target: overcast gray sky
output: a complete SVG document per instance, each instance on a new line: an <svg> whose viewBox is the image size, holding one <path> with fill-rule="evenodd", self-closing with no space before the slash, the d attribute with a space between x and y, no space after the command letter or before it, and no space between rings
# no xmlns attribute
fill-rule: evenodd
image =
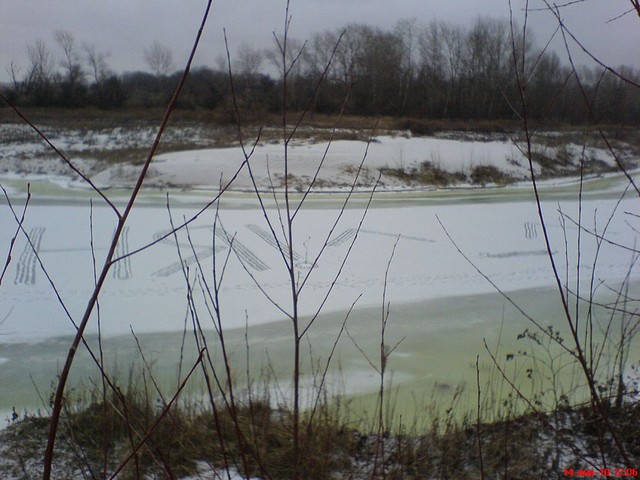
<svg viewBox="0 0 640 480"><path fill-rule="evenodd" d="M184 63L205 6L206 0L3 0L0 21L0 81L8 81L7 66L13 61L26 70L26 46L38 39L44 40L55 54L59 54L52 36L55 30L62 29L72 33L77 43L94 45L98 51L109 52L108 64L116 72L148 69L143 59L143 51L156 40L172 48L176 69ZM466 26L481 15L502 18L509 18L509 0L291 0L292 36L303 40L322 30L338 28L354 22L390 28L401 19L414 19L421 25L435 19ZM583 0L566 7L561 11L567 25L591 51L613 66L625 64L640 68L640 18L635 14L628 14L614 21L608 21L630 9L630 0ZM196 64L214 66L224 51L222 29L226 28L232 51L242 43L258 48L270 47L273 41L272 32L282 30L285 0L216 0ZM529 18L538 45L544 45L558 24L548 11L531 11ZM523 8L526 0L512 0L515 16L521 25L524 17ZM530 8L535 9L544 6L542 0L530 0Z"/></svg>

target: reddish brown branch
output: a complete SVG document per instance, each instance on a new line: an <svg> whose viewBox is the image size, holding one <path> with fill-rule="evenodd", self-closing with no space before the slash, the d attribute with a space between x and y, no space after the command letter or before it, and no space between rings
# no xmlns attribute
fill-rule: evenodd
<svg viewBox="0 0 640 480"><path fill-rule="evenodd" d="M89 300L81 322L78 326L77 332L71 345L63 368L61 372L55 395L51 417L50 426L45 453L43 479L47 480L51 479L51 471L55 444L63 403L65 388L76 353L96 304L101 291L113 262L117 244L129 215L132 210L154 156L188 75L212 5L213 0L209 0L206 8L188 60L179 83L172 98L167 107L159 129L125 209L119 217L119 221L101 272L93 292Z"/></svg>

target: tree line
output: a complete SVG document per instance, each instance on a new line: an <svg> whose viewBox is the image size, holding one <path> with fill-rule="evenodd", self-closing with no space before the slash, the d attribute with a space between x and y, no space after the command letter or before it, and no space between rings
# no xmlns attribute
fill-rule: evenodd
<svg viewBox="0 0 640 480"><path fill-rule="evenodd" d="M640 71L626 66L618 67L615 72L603 67L581 67L577 70L562 62L556 52L536 46L529 32L526 39L512 29L508 21L482 17L467 28L435 20L424 26L412 21L402 21L387 30L362 24L352 24L343 29L322 31L303 43L288 39L288 48L283 53L276 39L272 48L263 50L242 46L231 58L231 69L221 61L219 67L202 67L192 70L179 104L181 108L218 109L231 113L235 105L252 115L279 112L282 106L283 79L270 71L282 72L282 62L286 61L289 68L286 89L287 107L292 110L309 109L313 112L332 114L342 111L349 114L402 116L433 119L474 119L497 120L518 118L513 106L518 104L519 93L518 81L526 83L530 118L566 122L580 122L587 118L584 97L588 98L594 114L600 121L625 124L640 122ZM80 46L69 32L57 30L54 34L55 51L40 39L26 47L27 66L23 70L14 61L6 68L13 82L3 90L14 103L24 106L77 108L91 106L104 109L164 107L181 75L174 71L171 48L156 42L142 53L150 71L115 73L108 66L108 55L89 45ZM521 71L523 55L528 59L525 70Z"/></svg>

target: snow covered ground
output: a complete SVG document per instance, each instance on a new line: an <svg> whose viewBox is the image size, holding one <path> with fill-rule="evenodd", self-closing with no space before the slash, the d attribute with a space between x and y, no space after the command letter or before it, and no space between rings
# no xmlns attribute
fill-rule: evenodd
<svg viewBox="0 0 640 480"><path fill-rule="evenodd" d="M443 132L427 137L414 137L408 132L387 131L369 138L366 132L338 131L332 144L315 140L316 129L308 129L288 144L289 182L292 189L304 190L309 181L319 173L314 191L343 189L353 183L355 170L362 161L363 169L356 183L359 188L371 187L381 174L378 190L417 189L434 187L402 176L419 170L425 166L457 176L456 183L464 186L479 181L472 176L475 168L494 167L512 181L527 181L530 169L523 153L524 142L503 134L475 134L459 132ZM207 148L213 144L226 142L215 138L217 132L191 126L167 130L163 141L177 151L157 155L146 181L146 186L191 188L216 187L227 182L237 174L247 155L256 185L263 190L282 190L284 183L284 154L281 142L269 139L254 144L248 139L244 151L239 146ZM43 129L52 142L84 173L96 184L108 188L131 186L135 181L142 161L155 133L153 127L120 127L97 129ZM82 186L82 182L26 125L0 124L0 173L11 178L58 177L58 181L71 186ZM576 173L581 159L585 162L587 172L601 173L615 169L615 158L594 136L581 144L575 143L585 135L566 133L560 136L545 132L535 135L532 146L536 174L548 177ZM631 145L617 141L616 152L620 159L632 165L637 164L637 150ZM231 189L241 191L253 188L249 168L242 168L232 184ZM218 135L223 138L233 139L228 132ZM339 138L354 136L361 140L345 140Z"/></svg>
<svg viewBox="0 0 640 480"><path fill-rule="evenodd" d="M311 196L295 218L293 246L300 296L300 312L307 320L318 313L343 315L356 301L356 326L374 337L379 330L379 309L383 296L406 315L393 321L409 338L414 325L417 343L407 342L406 368L397 370L397 380L411 378L415 382L447 378L447 362L426 374L421 351L429 338L448 339L451 348L483 350L478 332L496 331L505 301L496 291L540 294L539 306L533 297L534 314L544 312L554 284L541 225L530 188L522 185L498 189L422 193L380 192L365 213L368 194L362 193L341 213L342 187L353 182L354 170L366 154L362 188L369 191L381 168L412 169L426 161L452 172L468 172L476 165L492 165L519 178L525 176L527 168L517 147L507 139L412 138L392 135L378 137L369 145L361 141L335 141L325 156L326 143L295 142L289 154L292 185L306 183L324 156L320 196ZM267 222L253 194L233 192L223 197L218 206L202 213L175 237L162 238L171 228L169 213L158 190L144 191L140 207L134 210L118 246L117 257L99 302L101 333L110 338L137 333L180 332L189 316L188 291L192 288L195 307L204 320L212 303L202 295L205 280L212 289L214 261L220 283L220 304L224 328L232 330L276 324L291 312L289 279L278 247L286 243L281 226L282 202L267 198ZM50 347L57 337L73 334L94 286L94 259L100 265L117 224L113 211L97 200L90 206L86 189L77 189L77 182L65 174L48 190L36 190L23 227L31 242L19 234L0 288L0 384L14 381L30 365L43 365L44 359L23 358L11 345L40 344L56 351L56 362L65 351ZM640 273L634 263L640 212L637 196L624 194L625 178L613 173L587 184L582 205L578 209L575 180L547 188L542 203L553 253L563 281L574 289L579 279L582 295L588 294L592 277L600 292L617 289L628 276L636 286ZM193 218L221 182L231 178L244 159L239 147L165 153L155 158L148 185L201 186L197 195L171 190L171 214L174 224ZM259 189L282 188L282 145L260 144L249 159ZM44 170L13 170L0 179L17 210L25 198L25 181L47 178ZM101 186L126 186L139 167L125 164L107 167L96 161L92 179ZM0 209L0 256L4 261L16 229L15 220L5 201ZM352 384L364 389L373 386L351 355ZM410 190L415 188L392 177L383 177L383 190ZM251 181L245 166L233 186L239 192L250 189ZM16 163L7 152L17 144L5 140L0 157L5 167ZM614 161L607 152L590 147L588 154L611 166ZM0 398L0 409L8 410L16 398ZM602 232L606 225L606 243L588 232ZM21 155L28 161L31 148L22 143ZM97 333L98 318L95 314L88 333ZM46 157L35 156L40 169L48 165ZM581 236L576 223L581 215L583 228ZM483 299L492 298L491 314ZM462 366L472 361L461 354ZM433 348L442 357L442 344ZM441 307L445 313L429 314ZM455 308L464 303L464 314ZM385 273L389 264L385 293Z"/></svg>
<svg viewBox="0 0 640 480"><path fill-rule="evenodd" d="M390 170L409 172L420 169L425 162L431 166L451 174L459 173L468 177L476 167L491 166L518 181L529 177L529 166L521 150L525 145L515 143L506 137L483 139L459 139L455 138L392 136L373 137L371 144L363 141L338 140L332 143L328 151L326 144L303 141L292 144L288 154L292 188L304 189L315 175L322 161L319 179L319 190L350 186L354 178L354 168L363 160L363 170L358 186L372 185L382 170L380 189L415 188L417 184L383 173ZM231 178L244 159L243 152L238 148L177 152L160 155L156 160L150 181L160 184L164 181L177 186L217 185ZM249 157L260 189L283 189L284 156L282 146L278 144L258 144ZM588 147L583 151L579 145L572 144L565 146L574 162L582 155L590 159L596 159L605 167L612 168L615 164L613 156L607 151L599 148ZM236 189L248 189L252 186L248 170L244 170L234 184ZM553 158L559 153L557 148L536 144L535 148L538 155ZM117 177L110 169L97 176L98 182L113 182ZM542 172L541 166L536 163L536 174Z"/></svg>

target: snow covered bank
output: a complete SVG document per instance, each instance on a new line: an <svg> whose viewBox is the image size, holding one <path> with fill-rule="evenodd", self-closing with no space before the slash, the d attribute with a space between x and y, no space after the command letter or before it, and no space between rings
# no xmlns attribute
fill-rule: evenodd
<svg viewBox="0 0 640 480"><path fill-rule="evenodd" d="M304 190L312 178L318 177L313 190L320 191L343 189L351 185L359 164L364 164L356 183L359 188L371 188L381 175L379 189L386 190L443 187L443 181L419 174L427 169L450 176L444 184L481 185L495 183L497 178L491 172L499 172L499 182L514 182L526 180L529 175L528 163L523 153L524 145L520 137L501 134L476 135L460 132L444 132L428 137L413 137L407 132L388 132L368 138L367 132L349 133L361 140L317 141L314 136L316 130L308 128L289 144L289 184L292 190ZM267 139L254 145L248 142L244 153L239 146L209 148L219 143L215 137L216 130L183 127L168 130L163 143L172 152L156 155L146 182L146 186L189 188L199 187L216 188L232 179L244 163L246 152L250 157L251 176L248 168L243 168L231 187L233 191L253 188L253 179L261 190L282 189L284 184L284 151L282 142ZM62 151L95 183L106 188L125 187L133 184L154 132L152 127L118 128L87 130L45 130L55 145ZM611 152L593 138L580 145L583 136L548 133L536 136L532 145L534 165L537 174L545 178L576 175L582 160L587 173L600 174L613 170L616 163ZM70 185L83 186L78 178L25 126L0 123L0 175L25 178L36 178L43 175L64 177ZM632 145L616 142L616 155L631 167L637 164L637 151Z"/></svg>
<svg viewBox="0 0 640 480"><path fill-rule="evenodd" d="M470 183L472 171L478 167L494 167L514 181L526 179L529 173L529 167L519 145L506 138L498 140L464 140L452 138L424 137L408 137L398 135L374 137L369 145L365 141L339 140L330 144L301 141L292 143L288 152L290 186L295 190L303 191L318 171L317 190L344 188L351 186L360 161L364 166L357 181L359 187L371 187L377 180L379 173L383 173L379 186L380 190L415 187L419 184L388 173L398 171L410 173L427 164L452 174L458 173ZM199 186L214 186L228 182L240 167L245 158L241 148L236 147L175 152L160 155L155 159L148 185ZM257 144L250 156L251 171L258 187L263 190L281 190L284 185L284 157L282 144ZM571 144L566 148L567 162L575 167L581 155L601 164L604 170L612 168L615 164L612 155L603 149L589 148L582 151L580 146ZM94 177L99 184L116 184L123 179L117 166L103 171ZM234 182L232 189L251 189L253 183L246 167ZM555 158L559 149L536 145L539 158ZM543 167L537 163L537 173L543 172Z"/></svg>

